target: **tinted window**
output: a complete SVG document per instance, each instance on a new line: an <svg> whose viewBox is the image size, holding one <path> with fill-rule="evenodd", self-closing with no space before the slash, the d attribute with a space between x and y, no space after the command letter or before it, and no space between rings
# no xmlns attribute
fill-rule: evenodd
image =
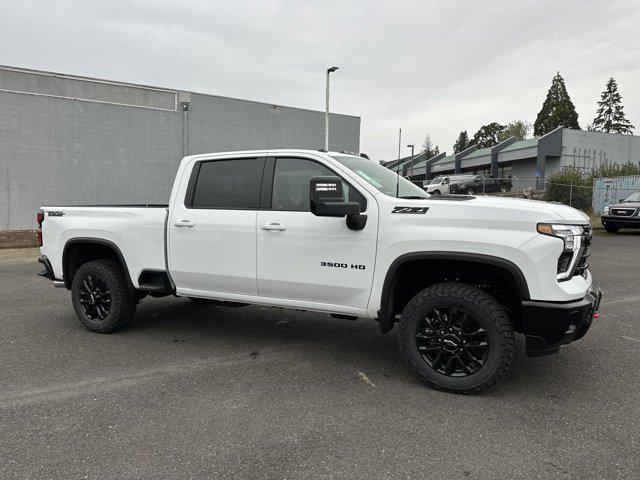
<svg viewBox="0 0 640 480"><path fill-rule="evenodd" d="M317 176L336 176L336 174L324 166L314 161L305 159L287 158L281 158L276 161L274 176L272 203L272 209L288 211L310 211L310 178ZM367 204L361 194L344 182L343 187L347 201L354 201L359 203L363 212Z"/></svg>
<svg viewBox="0 0 640 480"><path fill-rule="evenodd" d="M202 162L195 186L192 204L193 208L224 209L257 209L259 204L260 190L264 164L264 159L240 159L222 160Z"/></svg>
<svg viewBox="0 0 640 480"><path fill-rule="evenodd" d="M343 156L331 156L336 160L348 168L371 185L383 193L390 196L404 198L428 198L428 195L419 187L390 170L368 159L360 157L341 155Z"/></svg>

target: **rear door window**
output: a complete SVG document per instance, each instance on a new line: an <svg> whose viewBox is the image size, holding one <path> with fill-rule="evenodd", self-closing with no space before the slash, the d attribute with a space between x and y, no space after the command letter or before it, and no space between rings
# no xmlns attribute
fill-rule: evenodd
<svg viewBox="0 0 640 480"><path fill-rule="evenodd" d="M243 159L235 159L204 161L194 167L195 182L192 188L192 192L188 192L185 201L187 207L201 209L258 209L263 171L265 162L263 158L245 158Z"/></svg>

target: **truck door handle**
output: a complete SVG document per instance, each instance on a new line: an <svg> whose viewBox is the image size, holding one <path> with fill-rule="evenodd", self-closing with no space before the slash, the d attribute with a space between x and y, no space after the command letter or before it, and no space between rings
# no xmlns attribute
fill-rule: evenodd
<svg viewBox="0 0 640 480"><path fill-rule="evenodd" d="M184 227L191 228L195 226L195 223L189 220L188 220L184 219L186 220L182 220L179 222L175 222L173 225L176 227Z"/></svg>
<svg viewBox="0 0 640 480"><path fill-rule="evenodd" d="M263 230L270 231L282 231L286 230L287 227L278 223L271 223L269 224L261 225L261 229Z"/></svg>

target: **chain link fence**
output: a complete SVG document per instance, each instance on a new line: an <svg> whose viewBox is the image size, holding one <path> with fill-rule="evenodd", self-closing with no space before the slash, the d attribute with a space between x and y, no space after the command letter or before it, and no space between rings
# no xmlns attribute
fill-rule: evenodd
<svg viewBox="0 0 640 480"><path fill-rule="evenodd" d="M570 182L560 182L548 179L522 178L515 177L494 179L488 178L471 186L467 186L458 191L452 186L452 190L456 193L469 193L513 197L556 201L585 211L592 211L597 214L601 214L604 206L617 203L635 192L640 191L640 176L624 176L626 177L602 178L595 178L592 185Z"/></svg>

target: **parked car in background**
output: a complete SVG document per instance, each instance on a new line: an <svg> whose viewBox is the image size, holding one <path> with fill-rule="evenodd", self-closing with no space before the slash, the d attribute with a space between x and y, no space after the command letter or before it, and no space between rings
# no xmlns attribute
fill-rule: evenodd
<svg viewBox="0 0 640 480"><path fill-rule="evenodd" d="M440 194L446 194L450 193L449 188L450 181L450 177L438 176L440 177L436 177L430 181L425 181L423 184L423 189L428 193L437 195Z"/></svg>
<svg viewBox="0 0 640 480"><path fill-rule="evenodd" d="M603 213L601 219L602 224L607 232L614 233L618 232L622 228L640 228L640 191L631 194L625 199L620 199L620 203L604 207Z"/></svg>
<svg viewBox="0 0 640 480"><path fill-rule="evenodd" d="M466 182L474 177L470 175L455 175L453 176L440 176L433 179L429 182L424 182L423 185L424 190L428 193L436 195L441 194L448 194L453 193L451 186L462 182Z"/></svg>
<svg viewBox="0 0 640 480"><path fill-rule="evenodd" d="M510 179L495 178L488 175L481 174L473 176L466 176L455 182L451 182L450 189L450 193L465 194L469 195L485 193L504 192L510 191L512 187L512 183Z"/></svg>

